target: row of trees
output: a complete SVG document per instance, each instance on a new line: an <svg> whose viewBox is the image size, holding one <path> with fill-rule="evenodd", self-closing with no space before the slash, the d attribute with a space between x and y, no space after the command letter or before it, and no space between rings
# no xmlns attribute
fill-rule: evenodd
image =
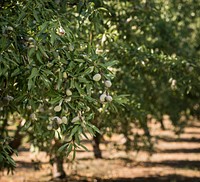
<svg viewBox="0 0 200 182"><path fill-rule="evenodd" d="M199 27L200 21L199 2L194 0L166 1L159 0L145 1L105 1L101 0L93 1L88 0L82 1L71 0L59 1L36 0L32 1L21 0L16 2L11 1L1 1L1 14L0 21L2 34L0 36L0 87L0 169L14 170L15 164L11 156L20 145L24 136L35 149L46 151L50 156L55 169L54 177L64 177L65 173L62 166L64 160L72 151L75 158L76 148L86 148L81 142L82 138L88 138L88 134L94 136L94 149L96 157L101 157L101 151L99 150L100 134L122 133L126 137L126 149L139 149L137 144L141 139L148 148L152 149L151 137L148 127L148 116L156 118L164 130L165 126L162 121L162 115L168 114L177 131L182 131L183 122L180 118L182 114L186 116L192 115L199 116L200 80L199 74L200 70L200 62ZM138 136L132 132L132 127L144 129L144 135Z"/></svg>
<svg viewBox="0 0 200 182"><path fill-rule="evenodd" d="M141 148L137 145L141 139L149 150L153 145L148 127L149 114L154 118L161 123L162 128L165 129L163 122L163 114L169 115L172 122L175 127L175 132L180 133L187 121L189 115L199 116L199 79L198 75L199 71L199 33L199 12L197 8L199 5L197 1L174 2L152 1L145 2L137 1L132 2L126 1L114 2L109 0L106 7L111 14L109 21L105 21L105 30L102 49L109 52L107 57L114 58L119 61L116 67L117 75L114 80L113 89L114 93L127 93L129 100L125 107L120 109L118 113L107 115L108 119L103 116L104 123L102 128L108 127L115 132L123 133L127 140L126 145L127 149L139 149ZM133 126L144 129L144 136L138 137L137 133L133 133L131 129ZM186 116L184 121L180 119L182 115ZM119 126L113 128L112 126Z"/></svg>

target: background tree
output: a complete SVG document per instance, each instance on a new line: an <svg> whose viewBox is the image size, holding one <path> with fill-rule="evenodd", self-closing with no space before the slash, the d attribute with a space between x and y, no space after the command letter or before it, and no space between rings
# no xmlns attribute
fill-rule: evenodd
<svg viewBox="0 0 200 182"><path fill-rule="evenodd" d="M145 134L141 136L145 140L148 147L152 148L148 126L148 116L149 114L160 122L163 130L165 127L162 121L164 114L168 114L170 117L177 133L181 132L186 123L187 119L183 123L180 119L183 113L187 116L191 114L198 115L199 105L199 83L198 73L199 71L199 33L198 35L200 21L198 8L200 4L196 1L166 1L164 2L159 0L155 1L123 1L107 1L102 4L109 10L110 14L107 19L105 18L103 23L105 30L101 36L103 41L98 46L99 52L107 51L108 59L112 58L118 61L115 71L116 75L112 89L118 92L129 94L129 104L118 113L108 117L108 121L113 121L110 125L111 131L114 127L115 132L122 132L127 139L127 144L132 143L133 147L137 149L137 145L138 136L131 131L131 127L142 128ZM130 139L135 140L135 142L131 142Z"/></svg>

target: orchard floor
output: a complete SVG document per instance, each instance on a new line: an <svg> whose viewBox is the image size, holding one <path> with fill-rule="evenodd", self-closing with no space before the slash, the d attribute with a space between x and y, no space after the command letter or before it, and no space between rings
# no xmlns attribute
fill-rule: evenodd
<svg viewBox="0 0 200 182"><path fill-rule="evenodd" d="M200 182L200 122L191 122L191 124L185 128L185 132L178 137L168 128L172 127L169 125L166 131L159 129L159 124L151 124L151 133L155 136L159 136L155 147L156 151L151 155L144 151L140 151L139 153L133 152L126 153L122 150L116 150L116 145L119 146L123 145L124 139L122 135L115 135L111 138L105 137L105 142L100 146L103 152L103 159L94 159L92 150L91 143L86 143L90 152L80 151L77 154L75 162L65 164L65 170L68 175L68 178L61 181L68 181L73 182L77 181L82 182L131 182L129 181L138 182L154 182L158 181L165 182ZM48 159L44 153L39 153L37 157L30 153L27 147L22 147L19 152L19 156L15 158L17 162L17 168L14 175L7 175L3 173L0 173L0 182L28 182L51 181L51 166L47 163ZM41 160L40 170L35 170L36 166L31 163L32 158Z"/></svg>

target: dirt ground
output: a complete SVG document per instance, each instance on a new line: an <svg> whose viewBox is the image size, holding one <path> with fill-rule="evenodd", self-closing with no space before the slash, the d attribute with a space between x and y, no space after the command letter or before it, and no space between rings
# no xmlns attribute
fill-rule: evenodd
<svg viewBox="0 0 200 182"><path fill-rule="evenodd" d="M78 151L76 159L73 163L66 163L64 167L68 177L64 181L68 181L72 182L78 181L87 182L127 182L131 181L140 182L154 182L158 181L165 182L200 182L200 122L195 121L185 128L185 132L178 137L168 128L165 131L161 130L159 124L151 124L151 133L155 136L159 136L155 147L156 151L151 155L144 151L137 153L132 151L128 153L116 149L116 144L121 145L124 141L123 135L113 135L112 138L104 137L107 144L101 144L101 148L103 152L103 159L94 159L92 149L91 143L87 143L90 152L82 151ZM48 163L48 158L44 153L40 153L36 156L29 152L27 148L22 147L19 153L19 156L15 158L17 162L17 168L14 175L6 175L6 173L0 173L0 182L29 182L50 181L52 177L51 174L51 167ZM36 167L30 161L36 158L41 161L40 170L37 170Z"/></svg>

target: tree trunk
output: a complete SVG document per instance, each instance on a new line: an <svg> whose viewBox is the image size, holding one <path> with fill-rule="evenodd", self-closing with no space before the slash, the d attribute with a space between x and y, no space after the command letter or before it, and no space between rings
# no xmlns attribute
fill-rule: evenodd
<svg viewBox="0 0 200 182"><path fill-rule="evenodd" d="M160 120L161 128L162 130L166 130L163 119Z"/></svg>
<svg viewBox="0 0 200 182"><path fill-rule="evenodd" d="M93 150L95 158L102 158L102 153L100 149L100 148L99 144L100 146L101 135L97 133L96 136L93 137L92 146L93 146Z"/></svg>
<svg viewBox="0 0 200 182"><path fill-rule="evenodd" d="M64 170L63 165L64 160L62 156L57 156L54 158L53 167L53 178L55 178L62 179L66 177L66 174Z"/></svg>
<svg viewBox="0 0 200 182"><path fill-rule="evenodd" d="M14 138L9 144L11 148L17 150L20 146L22 144L22 140L24 136L21 134L20 133L21 128L22 127L18 126L14 136Z"/></svg>
<svg viewBox="0 0 200 182"><path fill-rule="evenodd" d="M20 125L18 126L12 141L9 142L9 146L14 150L16 150L21 146L23 137L25 136L21 134L20 135L21 126ZM13 155L14 151L10 151L9 154L12 155Z"/></svg>

